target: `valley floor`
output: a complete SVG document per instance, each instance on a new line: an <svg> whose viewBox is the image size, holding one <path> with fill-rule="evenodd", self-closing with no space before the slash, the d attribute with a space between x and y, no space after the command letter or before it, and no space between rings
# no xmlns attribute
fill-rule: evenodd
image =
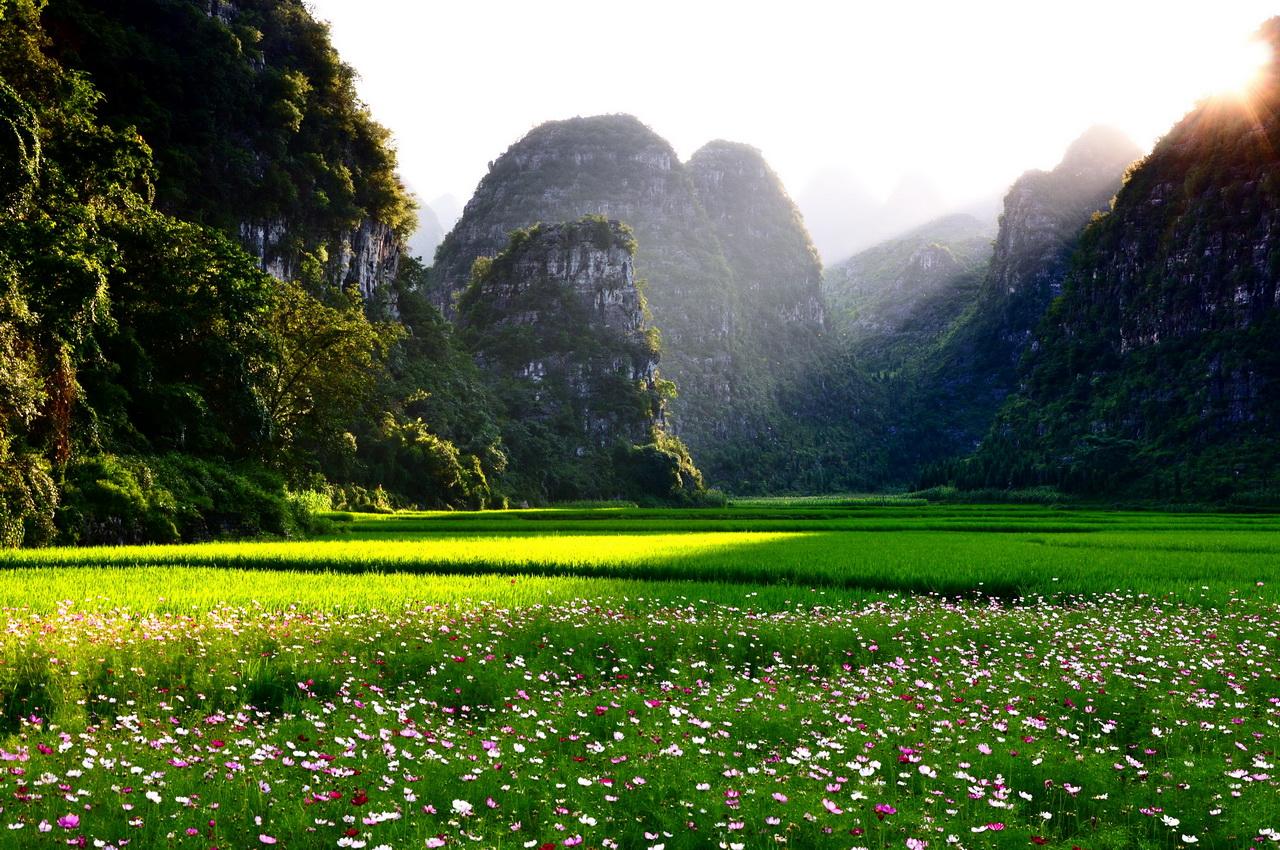
<svg viewBox="0 0 1280 850"><path fill-rule="evenodd" d="M614 508L335 517L332 534L312 541L20 551L1 554L0 733L0 846L489 848L902 847L1251 847L1280 841L1280 594L1280 518L1264 515L1126 513L1017 506L938 506L853 499L750 502L725 509L677 511Z"/></svg>

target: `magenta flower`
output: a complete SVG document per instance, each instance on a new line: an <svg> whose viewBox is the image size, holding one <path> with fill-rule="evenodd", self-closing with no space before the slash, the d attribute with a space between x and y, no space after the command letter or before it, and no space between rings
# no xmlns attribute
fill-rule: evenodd
<svg viewBox="0 0 1280 850"><path fill-rule="evenodd" d="M75 814L68 814L57 819L57 824L64 829L76 829L80 824L80 817Z"/></svg>

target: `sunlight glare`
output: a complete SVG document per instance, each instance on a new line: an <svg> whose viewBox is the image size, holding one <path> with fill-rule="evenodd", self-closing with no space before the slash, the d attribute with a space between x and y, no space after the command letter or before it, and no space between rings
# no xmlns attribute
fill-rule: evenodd
<svg viewBox="0 0 1280 850"><path fill-rule="evenodd" d="M1203 95L1246 94L1257 81L1263 69L1274 61L1274 54L1270 45L1260 41L1253 40L1239 46L1234 46L1220 56L1208 58L1203 79L1206 86Z"/></svg>

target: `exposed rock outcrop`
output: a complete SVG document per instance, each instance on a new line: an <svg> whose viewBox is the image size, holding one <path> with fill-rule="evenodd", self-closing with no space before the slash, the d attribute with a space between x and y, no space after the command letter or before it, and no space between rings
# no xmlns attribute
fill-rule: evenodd
<svg viewBox="0 0 1280 850"><path fill-rule="evenodd" d="M549 422L564 418L567 408L582 440L575 451L606 447L618 440L643 443L663 418L657 383L658 347L646 320L643 299L637 284L633 256L635 244L629 231L615 221L586 219L570 224L541 225L516 234L508 248L492 261L481 261L472 284L458 302L462 330L474 341L473 350L482 368L533 386L532 405L518 413L524 419Z"/></svg>
<svg viewBox="0 0 1280 850"><path fill-rule="evenodd" d="M726 435L722 411L734 401L732 347L734 319L730 271L686 172L671 146L632 116L614 115L549 122L534 129L494 162L458 221L438 250L432 272L431 297L446 315L455 313L455 301L466 286L475 258L495 255L505 245L509 232L541 222L559 222L593 213L624 222L633 228L640 247L635 257L636 273L644 280L654 325L661 329L666 373L681 387L681 396L673 405L673 426L697 448Z"/></svg>
<svg viewBox="0 0 1280 850"><path fill-rule="evenodd" d="M477 260L470 284L456 304L461 331L504 411L504 439L517 469L528 478L526 488L550 499L614 497L680 499L695 497L702 489L701 476L681 443L664 431L664 399L670 386L658 375L659 341L650 327L634 266L635 243L629 229L615 221L590 216L573 223L536 226L513 233L507 247L495 257Z"/></svg>
<svg viewBox="0 0 1280 850"><path fill-rule="evenodd" d="M300 278L303 255L298 246L299 241L311 242L311 250L322 249L325 284L333 287L358 290L367 302L383 295L395 278L401 253L401 240L385 223L366 219L355 229L341 232L329 240L317 241L315 233L308 239L299 233L303 228L278 219L266 222L242 222L239 228L240 241L244 248L259 261L263 270L282 281Z"/></svg>

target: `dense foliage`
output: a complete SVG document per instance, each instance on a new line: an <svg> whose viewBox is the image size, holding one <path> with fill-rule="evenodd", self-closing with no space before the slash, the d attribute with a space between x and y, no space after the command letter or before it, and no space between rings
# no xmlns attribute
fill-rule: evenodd
<svg viewBox="0 0 1280 850"><path fill-rule="evenodd" d="M1280 419L1280 315L1275 297L1280 251L1275 236L1280 198L1280 73L1274 65L1249 96L1210 99L1175 127L1130 176L1111 213L1094 222L1085 233L1062 294L1037 331L1037 340L1023 365L1023 392L1006 405L977 455L969 461L933 471L931 478L979 486L1048 484L1091 495L1123 493L1162 500L1202 499L1274 502L1280 492L1280 454L1273 436ZM1280 19L1263 30L1272 43L1280 44Z"/></svg>
<svg viewBox="0 0 1280 850"><path fill-rule="evenodd" d="M50 53L66 66L87 72L105 97L98 111L101 122L112 127L134 126L155 151L157 206L166 212L235 232L244 221L286 220L299 240L296 250L314 252L325 244L316 234L352 228L367 217L390 225L406 236L413 226L412 208L397 176L388 131L374 122L355 96L353 70L342 62L330 43L326 26L314 19L300 0L241 0L231 3L199 3L188 0L49 0L43 17L53 37Z"/></svg>
<svg viewBox="0 0 1280 850"><path fill-rule="evenodd" d="M232 194L219 201L193 190L214 191L224 176L206 171L184 172L177 163L237 162L233 149L251 151L231 115L201 113L193 91L204 86L210 99L226 94L212 69L270 77L272 67L232 49L228 27L192 3L159 3L153 11L172 26L176 39L191 27L209 39L203 60L189 64L140 17L130 26L132 7L112 17L78 5L9 0L0 4L0 163L0 532L6 545L46 543L54 539L111 542L186 539L225 534L291 533L298 520L285 497L284 484L304 485L355 452L351 431L382 399L379 378L402 332L390 323L369 321L360 298L330 285L319 263L300 262L298 278L283 282L267 274L235 237L234 219L252 202L288 204L289 192L275 198L231 181ZM327 168L362 159L362 131L376 148L354 178L359 204L333 218L298 215L335 228L367 214L397 219L408 208L391 171L395 158L350 91L350 72L337 62L321 28L281 4L267 18L292 15L294 29L276 33L283 42L311 34L305 53L333 74L327 95L313 97L309 110L335 126L290 130L334 152ZM161 77L191 80L181 103L166 104ZM70 68L63 62L85 58L73 45L96 52L91 75ZM101 26L99 42L75 37L75 21ZM197 122L206 129L168 133L160 119L179 125ZM161 100L129 97L130 86L145 86ZM156 55L166 55L186 70L149 65ZM122 114L122 103L148 114ZM258 114L248 101L240 118ZM296 161L320 161L303 150ZM161 141L154 148L139 126ZM270 162L293 162L281 152Z"/></svg>

